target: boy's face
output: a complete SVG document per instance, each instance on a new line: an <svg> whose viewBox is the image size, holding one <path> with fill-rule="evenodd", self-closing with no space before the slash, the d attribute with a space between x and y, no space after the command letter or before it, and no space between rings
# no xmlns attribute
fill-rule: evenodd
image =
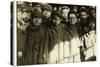
<svg viewBox="0 0 100 67"><path fill-rule="evenodd" d="M36 7L35 5L33 9L38 11L39 12L43 11L41 10L41 6L40 5L36 5Z"/></svg>
<svg viewBox="0 0 100 67"><path fill-rule="evenodd" d="M89 24L90 30L94 30L96 27L96 26L95 22L92 22Z"/></svg>
<svg viewBox="0 0 100 67"><path fill-rule="evenodd" d="M68 17L69 10L67 9L63 9L62 11L62 15L64 19L67 19Z"/></svg>
<svg viewBox="0 0 100 67"><path fill-rule="evenodd" d="M96 17L96 11L95 10L91 10L91 14L95 19Z"/></svg>
<svg viewBox="0 0 100 67"><path fill-rule="evenodd" d="M55 15L55 18L53 19L53 23L57 25L59 25L61 22L61 18Z"/></svg>
<svg viewBox="0 0 100 67"><path fill-rule="evenodd" d="M87 13L85 12L81 12L80 14L80 18L83 20L87 18Z"/></svg>
<svg viewBox="0 0 100 67"><path fill-rule="evenodd" d="M69 16L69 20L70 24L76 24L77 20L77 18L75 14L70 14Z"/></svg>
<svg viewBox="0 0 100 67"><path fill-rule="evenodd" d="M51 15L51 11L47 10L43 10L43 16L44 14L45 18L49 18Z"/></svg>
<svg viewBox="0 0 100 67"><path fill-rule="evenodd" d="M22 14L22 19L27 22L30 18L31 14L31 12L24 11Z"/></svg>
<svg viewBox="0 0 100 67"><path fill-rule="evenodd" d="M41 25L42 21L42 18L38 17L34 17L33 20L33 24L37 26Z"/></svg>

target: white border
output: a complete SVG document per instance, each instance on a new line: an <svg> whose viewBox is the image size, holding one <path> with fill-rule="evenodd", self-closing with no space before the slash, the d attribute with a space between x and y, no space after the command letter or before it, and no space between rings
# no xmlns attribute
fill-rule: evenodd
<svg viewBox="0 0 100 67"><path fill-rule="evenodd" d="M0 0L0 9L1 7L0 14L0 67L14 67L10 65L10 17L11 19L10 14L10 2L13 1L18 1L16 0ZM100 46L100 40L99 42L100 38L100 30L99 32L100 26L100 0L17 0L20 1L27 1L42 2L46 2L53 3L51 2L57 3L55 2L60 3L74 4L83 5L92 5L97 7L97 15L96 13L97 17L97 49L98 47L97 54L97 60L98 58L97 62L80 63L71 63L65 64L51 65L39 65L25 66L26 67L34 67L32 66L37 67L76 67L74 66L79 67L99 67L100 61L100 51L99 53L100 49L99 50ZM24 67L23 65L22 67Z"/></svg>
<svg viewBox="0 0 100 67"><path fill-rule="evenodd" d="M17 0L17 1L26 1L26 2L39 2L39 3L57 3L57 4L66 4L67 5L68 4L68 5L96 6L95 2L92 2L91 0L88 1L87 0L85 0L81 2L81 0L58 0L56 1L56 0L35 0L33 1L33 0ZM80 62L80 63L68 63L68 64L85 64L86 63L87 64L87 62ZM15 47L14 46L15 54L17 51L16 51L17 50L16 47L18 46L16 44L17 44L17 42L15 43ZM96 63L99 60L97 59L96 61L93 61L93 62L88 62L89 64ZM56 65L56 64L45 64L47 66L47 65ZM17 62L16 59L15 59L15 67ZM31 67L31 66L35 66L35 65L26 65L26 66L30 66ZM14 21L16 25L16 20ZM15 58L17 58L16 55L15 55ZM15 28L18 28L14 26ZM96 55L97 55L97 52L96 52ZM58 65L61 65L61 64L58 64ZM38 65L38 66L41 66L41 65ZM42 65L44 65L43 63ZM98 51L97 49L96 50ZM98 55L97 58L98 58ZM16 12L15 13L16 14ZM17 36L17 35L15 34ZM86 1L87 1L87 2ZM15 10L16 11L16 10ZM97 18L96 18L97 19ZM16 29L15 30L16 30ZM64 65L64 64L63 65ZM37 65L36 65L37 66ZM22 67L23 67L23 66Z"/></svg>
<svg viewBox="0 0 100 67"><path fill-rule="evenodd" d="M67 4L78 5L82 5L95 6L97 5L96 0L95 1L91 0L14 0L17 1L23 1L32 2L36 2L49 3L54 3L63 4ZM97 0L97 1L98 1L99 0Z"/></svg>

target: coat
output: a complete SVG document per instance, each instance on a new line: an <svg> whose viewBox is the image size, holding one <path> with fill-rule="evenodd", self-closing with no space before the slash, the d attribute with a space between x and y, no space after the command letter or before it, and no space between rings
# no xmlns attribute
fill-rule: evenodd
<svg viewBox="0 0 100 67"><path fill-rule="evenodd" d="M27 30L27 35L25 48L25 52L26 64L39 64L43 63L43 54L42 56L43 50L43 45L44 47L43 42L44 35L43 37L44 33L44 28L41 27L43 26L35 26L33 25L32 27L32 25L28 27Z"/></svg>
<svg viewBox="0 0 100 67"><path fill-rule="evenodd" d="M65 26L62 22L60 25L52 25L52 27L50 29L51 31L49 35L50 37L50 46L49 49L50 47L49 59L49 63L61 63L62 60L63 62L63 41L64 27Z"/></svg>
<svg viewBox="0 0 100 67"><path fill-rule="evenodd" d="M78 24L77 23L73 25L68 23L67 27L68 25L68 41L69 41L68 45L69 49L68 47L69 51L69 55L68 62L80 62L81 61L80 58L80 49L81 43L79 37L78 28Z"/></svg>
<svg viewBox="0 0 100 67"><path fill-rule="evenodd" d="M29 23L23 24L25 25L19 25L21 24L17 23L17 53L18 55L18 52L22 52L22 57L19 57L17 54L17 63L19 65L24 65L25 58L24 57L24 53L26 40L26 28L28 27Z"/></svg>

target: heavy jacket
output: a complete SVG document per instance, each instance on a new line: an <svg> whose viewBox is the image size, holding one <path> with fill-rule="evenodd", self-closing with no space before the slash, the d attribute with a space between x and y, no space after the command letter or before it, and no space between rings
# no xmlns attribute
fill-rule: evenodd
<svg viewBox="0 0 100 67"><path fill-rule="evenodd" d="M62 23L58 25L55 25L53 24L50 29L51 31L50 30L49 35L50 39L49 37L50 41L49 39L50 43L49 46L50 44L49 49L50 53L49 54L49 63L61 63L62 60L63 62L63 41L64 29L65 25Z"/></svg>
<svg viewBox="0 0 100 67"><path fill-rule="evenodd" d="M25 54L26 58L25 56L26 60L26 64L38 64L43 63L43 54L42 56L43 50L43 45L44 47L43 43L44 33L44 28L41 26L36 26L32 25L28 27L27 30L27 34L26 43L25 50Z"/></svg>
<svg viewBox="0 0 100 67"><path fill-rule="evenodd" d="M68 62L80 62L80 47L81 45L79 37L78 28L78 24L77 23L73 25L68 23L67 27L68 25L68 37L69 45L68 43L69 51L69 58Z"/></svg>
<svg viewBox="0 0 100 67"><path fill-rule="evenodd" d="M23 54L24 52L26 39L26 31L20 30L22 29L17 28L17 53L18 55L18 53L20 50ZM25 64L24 63L24 56L20 57L17 55L17 63L19 65Z"/></svg>

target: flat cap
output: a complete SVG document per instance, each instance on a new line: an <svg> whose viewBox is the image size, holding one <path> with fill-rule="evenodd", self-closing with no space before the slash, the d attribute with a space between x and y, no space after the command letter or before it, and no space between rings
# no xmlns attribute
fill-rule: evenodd
<svg viewBox="0 0 100 67"><path fill-rule="evenodd" d="M43 14L41 12L35 11L34 13L33 11L31 15L33 19L35 17L43 18Z"/></svg>
<svg viewBox="0 0 100 67"><path fill-rule="evenodd" d="M32 10L30 5L26 3L25 2L22 6L22 11L29 12L33 11Z"/></svg>
<svg viewBox="0 0 100 67"><path fill-rule="evenodd" d="M52 6L48 4L41 4L42 8L42 10L47 10L52 11Z"/></svg>
<svg viewBox="0 0 100 67"><path fill-rule="evenodd" d="M68 9L70 12L70 8L67 6L62 6L62 9Z"/></svg>
<svg viewBox="0 0 100 67"><path fill-rule="evenodd" d="M61 12L57 11L53 11L52 14L52 18L56 18L54 17L57 16L61 18L63 18Z"/></svg>
<svg viewBox="0 0 100 67"><path fill-rule="evenodd" d="M41 7L41 4L39 3L33 3L32 6L35 7L39 7L37 6Z"/></svg>
<svg viewBox="0 0 100 67"><path fill-rule="evenodd" d="M22 8L22 11L25 12L31 12L32 11L31 7L26 7L28 8Z"/></svg>

